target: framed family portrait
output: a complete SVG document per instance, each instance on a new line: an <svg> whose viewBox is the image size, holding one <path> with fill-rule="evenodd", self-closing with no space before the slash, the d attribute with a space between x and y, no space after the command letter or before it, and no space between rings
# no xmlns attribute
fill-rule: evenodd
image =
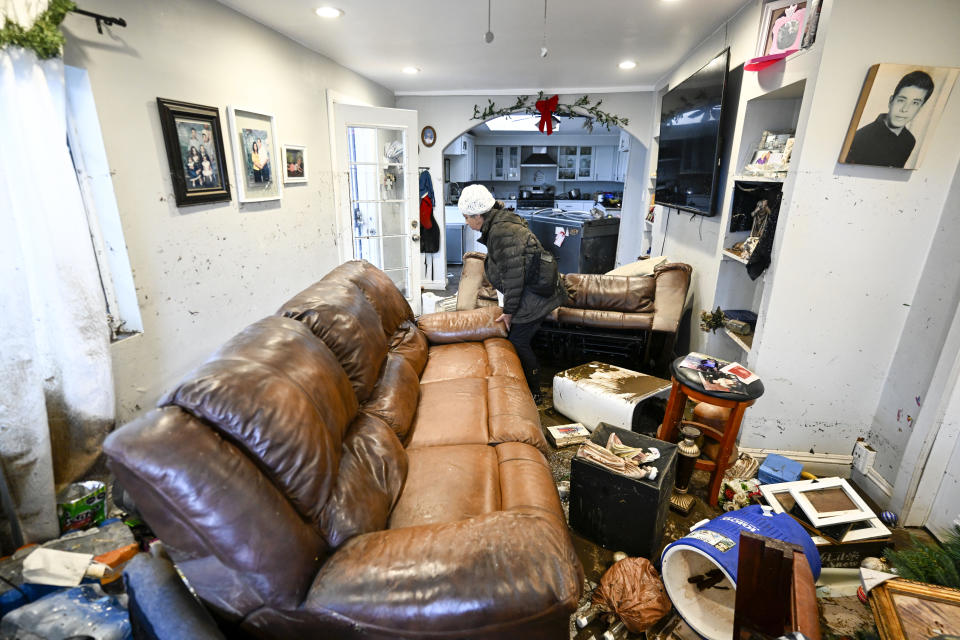
<svg viewBox="0 0 960 640"><path fill-rule="evenodd" d="M763 5L763 9L756 52L756 56L759 57L801 49L806 25L808 1L804 0L772 0Z"/></svg>
<svg viewBox="0 0 960 640"><path fill-rule="evenodd" d="M282 178L284 174L284 167L277 168L280 149L277 142L275 119L272 115L229 106L227 110L231 133L238 186L238 200L243 203L279 200L282 196Z"/></svg>
<svg viewBox="0 0 960 640"><path fill-rule="evenodd" d="M880 584L870 591L869 601L881 640L925 640L937 638L950 638L960 636L960 590L897 578Z"/></svg>
<svg viewBox="0 0 960 640"><path fill-rule="evenodd" d="M307 183L306 172L307 162L305 146L288 144L282 145L282 156L284 160L284 183Z"/></svg>
<svg viewBox="0 0 960 640"><path fill-rule="evenodd" d="M955 84L960 68L881 63L871 66L867 74L840 152L839 163L881 166L912 170L918 167Z"/></svg>
<svg viewBox="0 0 960 640"><path fill-rule="evenodd" d="M157 97L157 103L176 204L183 206L231 200L223 140L218 108Z"/></svg>

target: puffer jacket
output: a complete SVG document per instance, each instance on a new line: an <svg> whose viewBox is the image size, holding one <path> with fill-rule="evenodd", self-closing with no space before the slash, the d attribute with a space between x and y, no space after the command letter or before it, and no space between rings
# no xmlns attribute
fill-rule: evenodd
<svg viewBox="0 0 960 640"><path fill-rule="evenodd" d="M479 241L487 247L487 257L484 268L487 279L504 297L503 312L512 316L512 323L530 323L545 317L566 299L567 293L559 276L553 296L542 296L534 293L525 286L527 273L535 259L539 260L540 253L546 251L532 232L528 229L526 221L511 211L495 209L485 215Z"/></svg>

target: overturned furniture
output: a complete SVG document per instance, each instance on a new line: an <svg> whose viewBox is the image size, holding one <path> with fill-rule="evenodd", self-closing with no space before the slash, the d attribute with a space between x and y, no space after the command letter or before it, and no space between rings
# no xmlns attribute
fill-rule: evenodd
<svg viewBox="0 0 960 640"><path fill-rule="evenodd" d="M683 263L666 263L657 266L652 276L630 276L591 274L565 274L564 281L570 294L566 303L554 311L544 322L534 344L544 354L555 354L561 362L577 364L592 359L621 365L647 372L665 372L669 366L685 305L693 268Z"/></svg>
<svg viewBox="0 0 960 640"><path fill-rule="evenodd" d="M283 305L277 313L245 328L169 392L158 407L112 433L105 445L110 467L197 593L223 624L259 638L555 638L565 634L582 589L583 571L571 544L560 501L543 453L547 449L517 355L494 320L500 308L426 315L415 325L409 305L386 274L363 261L343 264Z"/></svg>
<svg viewBox="0 0 960 640"><path fill-rule="evenodd" d="M551 360L564 366L574 366L590 360L597 360L647 372L667 372L681 320L687 311L687 299L692 269L687 263L659 263L650 275L565 274L563 278L570 294L566 302L547 317L533 341L534 347L545 360ZM465 253L457 298L457 309L468 309L497 304L496 292L483 275L484 253Z"/></svg>

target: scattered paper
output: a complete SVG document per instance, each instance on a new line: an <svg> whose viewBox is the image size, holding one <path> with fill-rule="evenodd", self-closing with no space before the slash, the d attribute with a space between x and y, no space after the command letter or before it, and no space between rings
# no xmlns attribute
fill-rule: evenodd
<svg viewBox="0 0 960 640"><path fill-rule="evenodd" d="M38 584L72 587L80 584L93 558L93 554L86 554L38 548L24 559L22 573L24 582Z"/></svg>
<svg viewBox="0 0 960 640"><path fill-rule="evenodd" d="M759 379L759 376L747 369L742 365L736 362L734 362L727 365L721 369L721 372L733 374L745 384L749 384Z"/></svg>

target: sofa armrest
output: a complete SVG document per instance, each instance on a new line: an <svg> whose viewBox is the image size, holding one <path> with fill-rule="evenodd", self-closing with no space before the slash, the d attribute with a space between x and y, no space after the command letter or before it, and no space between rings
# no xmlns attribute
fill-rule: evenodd
<svg viewBox="0 0 960 640"><path fill-rule="evenodd" d="M502 309L497 305L461 311L441 312L422 315L418 320L418 326L425 334L430 344L445 344L478 341L496 337L507 338L507 327L501 322L494 322L502 313Z"/></svg>
<svg viewBox="0 0 960 640"><path fill-rule="evenodd" d="M554 515L534 507L494 512L456 522L387 530L358 536L346 544L325 562L312 587L302 609L325 619L337 619L348 625L371 626L397 637L420 637L424 634L452 634L472 637L481 630L491 637L500 630L566 618L575 610L582 590L583 572L563 522Z"/></svg>
<svg viewBox="0 0 960 640"><path fill-rule="evenodd" d="M692 266L684 263L668 263L657 266L654 275L656 281L655 310L652 327L653 331L673 333L677 331L684 309L687 293L691 279Z"/></svg>

